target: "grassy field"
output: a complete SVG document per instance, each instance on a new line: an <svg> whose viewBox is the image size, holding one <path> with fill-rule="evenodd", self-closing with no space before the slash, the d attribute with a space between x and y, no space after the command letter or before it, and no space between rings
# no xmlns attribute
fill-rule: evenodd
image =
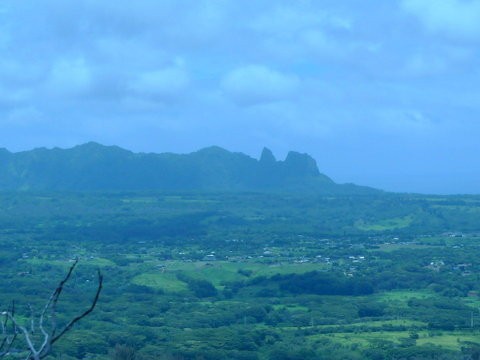
<svg viewBox="0 0 480 360"><path fill-rule="evenodd" d="M154 288L161 289L166 292L177 293L184 293L188 291L187 285L183 282L177 279L176 275L173 273L147 273L136 276L132 279L132 283L137 285L148 286Z"/></svg>
<svg viewBox="0 0 480 360"><path fill-rule="evenodd" d="M480 333L476 332L475 333L457 332L452 333L435 335L431 336L423 336L418 339L417 342L418 345L431 344L435 345L452 350L460 350L464 342L469 342L480 343Z"/></svg>
<svg viewBox="0 0 480 360"><path fill-rule="evenodd" d="M401 291L397 290L393 291L385 292L374 295L379 300L390 303L393 302L398 302L405 303L414 298L421 299L425 299L436 295L432 292L425 290L407 291L403 290Z"/></svg>
<svg viewBox="0 0 480 360"><path fill-rule="evenodd" d="M64 268L70 267L73 259L71 261L59 260L44 259L36 258L32 258L30 259L23 259L22 261L30 265L37 266L46 265ZM108 259L99 257L93 258L81 258L81 267L97 267L101 268L108 267L113 267L117 265L114 262Z"/></svg>
<svg viewBox="0 0 480 360"><path fill-rule="evenodd" d="M324 335L313 335L308 338L313 343L322 339L327 338L336 342L341 345L355 345L366 348L384 342L390 342L399 346L403 342L412 339L412 331L372 331L370 332L348 333L336 333ZM459 351L467 342L472 343L480 343L480 331L472 332L458 331L447 333L433 333L426 331L419 331L414 334L419 336L415 341L418 346L429 344L435 345L450 350Z"/></svg>
<svg viewBox="0 0 480 360"><path fill-rule="evenodd" d="M324 269L326 265L322 264L290 264L268 265L260 263L216 261L212 262L199 261L195 262L171 261L162 262L162 267L155 270L151 269L148 273L137 276L132 280L135 284L160 288L166 291L180 292L185 288L180 284L185 284L176 278L176 274L183 273L193 278L206 280L210 282L219 289L222 289L225 283L244 280L250 277L265 276L272 276L276 274L303 273L311 271Z"/></svg>
<svg viewBox="0 0 480 360"><path fill-rule="evenodd" d="M384 231L400 229L410 226L413 221L413 217L409 215L409 216L386 219L373 223L366 222L362 221L357 221L355 224L356 228L363 231Z"/></svg>

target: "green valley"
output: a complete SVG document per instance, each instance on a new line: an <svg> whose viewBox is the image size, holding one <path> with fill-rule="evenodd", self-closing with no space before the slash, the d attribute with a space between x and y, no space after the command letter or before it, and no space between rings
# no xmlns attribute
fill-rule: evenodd
<svg viewBox="0 0 480 360"><path fill-rule="evenodd" d="M478 355L480 347L480 284L479 280L480 230L477 214L480 198L473 196L437 197L405 194L310 196L281 193L163 193L159 192L127 193L37 193L5 192L0 195L0 240L2 244L0 261L3 277L0 287L0 303L5 306L14 299L18 311L28 318L28 304L39 308L72 259L78 257L80 261L75 281L65 289L59 321L65 321L89 301L96 284L92 275L98 266L105 275L104 291L94 312L54 347L53 357L61 359L118 359L122 350L129 349L140 359L462 359Z"/></svg>

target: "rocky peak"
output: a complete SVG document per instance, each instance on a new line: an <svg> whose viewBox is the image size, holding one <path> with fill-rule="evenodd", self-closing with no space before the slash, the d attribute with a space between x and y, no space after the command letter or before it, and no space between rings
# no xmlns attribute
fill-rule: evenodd
<svg viewBox="0 0 480 360"><path fill-rule="evenodd" d="M260 163L265 164L272 164L276 163L276 159L273 154L271 150L265 147L264 147L262 151L260 159Z"/></svg>
<svg viewBox="0 0 480 360"><path fill-rule="evenodd" d="M284 162L286 168L293 174L297 176L302 176L306 175L311 176L316 176L320 174L316 162L310 155L306 154L298 153L299 152L290 151L287 156Z"/></svg>

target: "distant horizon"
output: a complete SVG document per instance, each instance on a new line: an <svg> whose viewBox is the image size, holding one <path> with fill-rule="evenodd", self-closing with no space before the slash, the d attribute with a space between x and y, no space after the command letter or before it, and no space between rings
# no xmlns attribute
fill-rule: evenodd
<svg viewBox="0 0 480 360"><path fill-rule="evenodd" d="M293 152L306 154L312 157L317 163L320 173L330 177L336 184L352 184L369 187L387 192L410 194L441 196L472 195L480 195L480 193L435 193L427 192L401 191L385 189L370 184L358 183L354 181L346 181L342 182L338 181L327 172L320 167L316 158L311 154L293 149L288 150L285 154L279 156L269 146L264 146L260 148L257 154L249 154L245 152L232 150L227 147L216 145L214 144L205 146L189 151L182 152L162 151L139 151L115 144L106 144L92 140L68 146L39 146L29 149L24 149L16 151L0 146L0 149L4 149L13 154L32 151L41 149L52 150L56 149L67 150L77 147L83 146L91 143L105 147L117 147L135 154L163 154L167 153L178 154L192 154L208 148L217 147L232 153L240 153L248 156L256 160L260 160L260 157L264 148L271 150L277 162L278 161L284 161L286 158L289 152Z"/></svg>

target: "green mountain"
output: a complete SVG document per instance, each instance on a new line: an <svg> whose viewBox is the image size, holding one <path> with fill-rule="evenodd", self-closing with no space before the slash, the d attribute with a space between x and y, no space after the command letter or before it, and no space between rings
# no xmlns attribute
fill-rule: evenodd
<svg viewBox="0 0 480 360"><path fill-rule="evenodd" d="M338 185L325 175L320 173L314 159L308 155L290 151L284 161L277 161L270 150L264 149L259 160L250 157L241 153L233 153L218 147L209 147L190 154L155 153L134 153L116 146L105 146L91 142L68 149L48 149L42 148L15 153L0 148L0 190L88 191L269 191L311 192L320 193L359 193L376 191L369 188L352 185Z"/></svg>

